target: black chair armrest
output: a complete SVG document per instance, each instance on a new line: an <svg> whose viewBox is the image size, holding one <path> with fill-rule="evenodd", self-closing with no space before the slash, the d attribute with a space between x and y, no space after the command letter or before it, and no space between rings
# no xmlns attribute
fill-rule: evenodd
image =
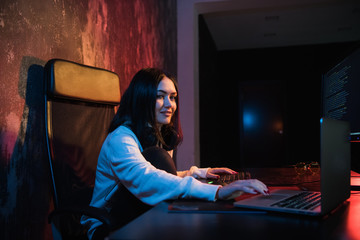
<svg viewBox="0 0 360 240"><path fill-rule="evenodd" d="M52 223L53 219L55 216L64 215L85 215L89 217L95 218L102 222L104 226L108 229L112 228L111 227L111 218L107 211L104 209L102 209L90 206L80 206L82 207L76 206L68 206L66 207L61 207L51 212L48 217L48 223Z"/></svg>

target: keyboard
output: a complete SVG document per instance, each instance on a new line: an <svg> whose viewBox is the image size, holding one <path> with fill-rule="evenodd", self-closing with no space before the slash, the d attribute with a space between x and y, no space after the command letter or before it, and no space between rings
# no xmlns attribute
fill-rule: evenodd
<svg viewBox="0 0 360 240"><path fill-rule="evenodd" d="M230 183L238 180L251 179L251 174L248 172L242 172L242 171L235 174L219 174L220 178L218 179L208 179L208 183L214 184L216 185L220 185L224 186Z"/></svg>
<svg viewBox="0 0 360 240"><path fill-rule="evenodd" d="M320 205L321 201L321 194L318 192L301 192L301 193L286 199L273 204L272 205L272 206L297 209L311 210Z"/></svg>

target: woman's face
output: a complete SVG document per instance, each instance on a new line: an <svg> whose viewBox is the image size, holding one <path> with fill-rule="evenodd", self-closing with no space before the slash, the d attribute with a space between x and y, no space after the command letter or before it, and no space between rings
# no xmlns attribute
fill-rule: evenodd
<svg viewBox="0 0 360 240"><path fill-rule="evenodd" d="M155 114L157 122L161 127L164 124L168 124L171 122L171 118L175 112L177 108L176 100L177 96L177 92L174 83L170 79L165 76L160 82L157 89L157 97L155 109Z"/></svg>

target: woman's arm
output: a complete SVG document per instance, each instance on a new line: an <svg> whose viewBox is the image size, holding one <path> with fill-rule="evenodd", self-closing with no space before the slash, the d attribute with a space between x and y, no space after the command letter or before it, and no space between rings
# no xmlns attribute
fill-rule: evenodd
<svg viewBox="0 0 360 240"><path fill-rule="evenodd" d="M179 177L192 176L196 178L210 178L215 179L219 177L218 173L219 174L236 174L237 172L228 168L198 168L195 166L194 166L189 169L191 170L182 171L178 171L177 174Z"/></svg>
<svg viewBox="0 0 360 240"><path fill-rule="evenodd" d="M147 204L154 205L164 200L180 198L196 198L211 201L215 201L215 196L219 186L204 184L191 177L186 176L182 178L158 169L153 166L147 161L145 159L141 153L138 140L131 130L123 129L122 134L114 134L111 139L107 142L106 153L112 171L127 189L141 200ZM197 169L195 166L193 173Z"/></svg>
<svg viewBox="0 0 360 240"><path fill-rule="evenodd" d="M208 172L209 168L199 168L195 166L192 166L189 170L181 171L177 171L177 176L182 177L191 176L197 178L206 178L207 170Z"/></svg>
<svg viewBox="0 0 360 240"><path fill-rule="evenodd" d="M241 191L252 193L258 193L267 194L267 189L265 185L259 181L254 179L248 180L240 180L221 188L221 186L202 183L193 177L187 176L182 178L158 169L149 163L143 156L139 148L140 144L135 135L131 130L124 130L125 134L116 135L112 137L113 139L105 143L109 145L105 147L104 155L106 156L106 162L110 161L108 165L111 169L112 174L114 174L129 191L142 201L150 205L155 205L165 200L181 198L195 198L210 201L215 201L217 192L219 199L226 199ZM206 177L210 174L214 174L222 172L230 172L225 168L216 168L205 171L193 166L189 171L204 177L204 171Z"/></svg>

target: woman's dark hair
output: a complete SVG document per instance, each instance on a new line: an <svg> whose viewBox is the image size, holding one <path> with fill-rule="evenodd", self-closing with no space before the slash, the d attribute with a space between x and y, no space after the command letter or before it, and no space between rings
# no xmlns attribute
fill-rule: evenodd
<svg viewBox="0 0 360 240"><path fill-rule="evenodd" d="M121 125L125 124L129 126L136 135L144 148L161 143L165 149L170 150L176 148L177 145L181 143L183 137L179 119L179 97L176 98L177 109L172 117L170 124L164 125L159 129L155 114L155 108L157 96L157 91L158 85L163 78L166 77L170 79L174 83L177 93L178 91L178 87L175 78L169 74L159 69L153 68L147 68L141 70L135 74L129 86L122 96L119 108L109 128L109 133L113 131Z"/></svg>

